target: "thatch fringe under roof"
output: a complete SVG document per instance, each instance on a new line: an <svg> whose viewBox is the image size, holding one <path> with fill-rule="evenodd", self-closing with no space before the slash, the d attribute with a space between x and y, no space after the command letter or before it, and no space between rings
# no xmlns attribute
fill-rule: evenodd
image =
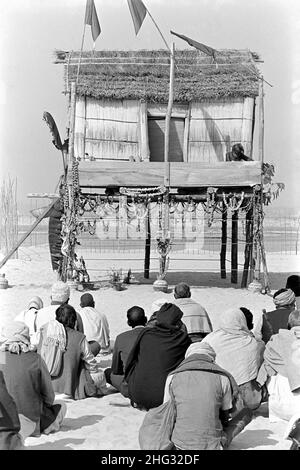
<svg viewBox="0 0 300 470"><path fill-rule="evenodd" d="M77 86L77 93L99 99L103 98L114 99L143 99L153 102L167 102L169 90L169 70L170 58L167 50L140 50L138 51L91 51L82 53L79 78ZM215 100L241 97L254 97L258 95L258 71L254 62L259 59L257 55L247 50L219 50L216 54L216 63L213 62L211 57L199 51L191 49L187 50L175 50L175 68L174 101L179 102L201 101L211 99ZM76 79L80 52L55 51L55 63L61 63L65 65L65 82L67 92L71 81Z"/></svg>

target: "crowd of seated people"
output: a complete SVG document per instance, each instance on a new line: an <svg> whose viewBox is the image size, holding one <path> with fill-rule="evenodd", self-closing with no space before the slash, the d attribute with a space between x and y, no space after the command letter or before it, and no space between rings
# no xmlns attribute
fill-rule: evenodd
<svg viewBox="0 0 300 470"><path fill-rule="evenodd" d="M173 448L185 450L227 449L234 437L250 423L255 409L269 399L270 420L282 419L289 420L295 411L300 413L300 314L296 307L296 301L299 296L300 276L291 276L284 287L272 295L276 309L270 312L262 311L259 336L253 334L253 313L245 307L236 306L220 314L218 325L214 327L206 309L192 298L190 287L182 282L175 286L171 303L169 297L158 299L153 302L148 319L143 308L136 305L126 310L128 329L117 336L113 345L110 338L109 319L96 305L91 293L81 295L78 311L70 304L70 290L68 285L60 281L53 284L51 291L51 304L44 307L42 299L35 297L30 300L26 308L1 330L0 341L0 449L24 449L24 438L57 432L62 426L67 410L64 398L79 400L120 392L128 401L128 405L147 412L147 416L166 403L176 405L176 415L170 435ZM111 367L100 368L102 355L112 353Z"/></svg>

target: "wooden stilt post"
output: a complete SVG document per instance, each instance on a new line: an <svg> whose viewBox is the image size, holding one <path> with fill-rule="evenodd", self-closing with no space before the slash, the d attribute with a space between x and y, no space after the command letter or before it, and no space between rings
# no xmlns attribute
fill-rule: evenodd
<svg viewBox="0 0 300 470"><path fill-rule="evenodd" d="M151 228L150 219L149 206L149 202L147 206L146 227L146 232L145 249L144 270L144 278L149 279L150 265L151 242Z"/></svg>
<svg viewBox="0 0 300 470"><path fill-rule="evenodd" d="M227 208L224 202L223 201L222 210L222 226L221 228L222 232L221 245L220 260L220 264L221 278L226 278L226 259L227 239Z"/></svg>
<svg viewBox="0 0 300 470"><path fill-rule="evenodd" d="M231 283L237 284L238 280L238 212L237 210L232 213L232 230L231 251Z"/></svg>
<svg viewBox="0 0 300 470"><path fill-rule="evenodd" d="M246 214L246 239L245 248L243 276L242 278L241 287L243 288L247 287L247 283L248 277L249 266L251 266L252 250L252 209L249 209Z"/></svg>
<svg viewBox="0 0 300 470"><path fill-rule="evenodd" d="M259 207L260 203L259 196L256 192L254 199L253 216L253 261L254 267L253 280L260 283L260 272L261 262L259 245L260 241L259 242L260 232L260 226Z"/></svg>

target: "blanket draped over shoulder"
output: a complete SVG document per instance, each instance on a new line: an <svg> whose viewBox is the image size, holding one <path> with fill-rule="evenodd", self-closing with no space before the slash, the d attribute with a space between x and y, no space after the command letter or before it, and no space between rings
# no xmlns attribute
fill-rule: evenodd
<svg viewBox="0 0 300 470"><path fill-rule="evenodd" d="M139 441L141 449L162 450L168 450L173 448L172 435L176 419L176 408L175 399L171 386L169 389L170 395L169 400L158 407L152 409L146 414L139 432ZM169 376L172 377L176 374L187 371L202 371L227 376L230 382L233 400L233 403L238 395L238 387L233 377L226 371L214 363L214 359L205 354L193 353L184 360Z"/></svg>
<svg viewBox="0 0 300 470"><path fill-rule="evenodd" d="M167 375L179 365L184 358L186 350L191 342L187 334L181 330L178 324L182 314L179 308L172 304L165 304L157 315L158 324L151 328L145 327L140 333L129 355L125 369L125 379L128 384L129 396L138 406L148 409L158 406L163 402L164 386Z"/></svg>

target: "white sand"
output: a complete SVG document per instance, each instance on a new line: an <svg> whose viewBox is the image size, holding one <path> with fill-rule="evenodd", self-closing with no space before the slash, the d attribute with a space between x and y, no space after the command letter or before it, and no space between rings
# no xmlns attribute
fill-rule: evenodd
<svg viewBox="0 0 300 470"><path fill-rule="evenodd" d="M146 284L140 273L135 275L143 284L126 286L125 290L119 292L107 287L92 291L97 307L105 312L109 321L112 340L118 334L128 328L126 321L126 310L133 305L141 305L149 316L152 302L156 299L164 297L171 302L173 295L171 291L172 286L180 281L186 281L192 286L192 297L206 307L215 328L218 324L218 319L224 310L233 305L249 307L253 313L256 322L263 308L270 309L274 306L270 296L251 293L246 290L230 286L230 272L227 280L221 280L219 274L211 272L203 273L173 273L168 276L170 292L166 294L153 291L152 282L156 279L155 274ZM138 430L144 416L143 412L131 408L128 401L117 392L101 398L91 398L79 401L66 400L68 409L63 426L59 432L47 436L43 435L38 438L27 438L26 445L30 449L99 449L103 450L130 449L139 449L138 440ZM47 247L40 248L28 248L20 250L20 259L8 261L1 272L6 274L10 287L5 290L0 290L0 325L12 319L25 307L32 296L39 295L47 306L50 302L51 285L56 279L52 271ZM288 449L291 443L283 438L287 422L269 423L267 405L263 405L255 414L255 418L239 436L235 438L230 448L233 450ZM284 287L287 275L300 270L299 257L289 255L280 257L274 255L268 259L272 290ZM78 309L81 292L72 290L70 304ZM108 367L112 356L99 356L99 360L103 368ZM191 268L191 260L186 260L185 265L181 262L180 267L187 270ZM109 259L104 266L108 268L113 264Z"/></svg>

